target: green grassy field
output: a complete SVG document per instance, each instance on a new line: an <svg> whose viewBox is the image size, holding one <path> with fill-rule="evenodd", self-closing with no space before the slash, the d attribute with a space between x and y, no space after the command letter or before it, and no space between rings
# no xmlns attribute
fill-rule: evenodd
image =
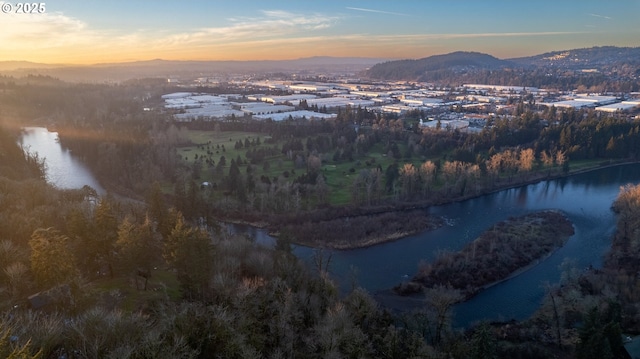
<svg viewBox="0 0 640 359"><path fill-rule="evenodd" d="M227 175L231 159L237 159L238 155L245 162L246 159L247 148L234 149L236 141L248 139L253 140L259 137L261 144L251 148L270 147L275 146L279 148L283 145L283 141L269 144L265 144L266 137L262 134L249 132L221 132L192 130L187 133L194 145L178 148L178 153L188 164L193 164L196 158L209 158L217 164L223 155L227 161L222 174ZM351 200L351 187L354 177L363 169L380 167L384 170L395 160L382 153L382 146L378 149L374 148L372 153L363 158L358 158L353 161L342 161L335 163L331 160L323 162L321 169L326 178L326 182L329 188L329 202L334 205L341 205L348 204ZM295 168L294 162L282 154L267 158L270 167L265 171L262 164L255 165L254 179L264 175L273 178L281 175L286 171L290 173L289 179L292 180L306 172L305 168ZM213 169L204 164L201 174L200 180L218 183L222 180ZM243 164L239 167L242 174L246 173L247 164ZM419 165L420 161L413 159L414 164ZM214 153L207 155L207 150ZM404 151L402 145L400 151ZM224 144L224 151L221 149ZM303 143L307 142L303 139Z"/></svg>
<svg viewBox="0 0 640 359"><path fill-rule="evenodd" d="M245 138L254 139L260 137L262 143L265 137L259 134L247 132L228 132L200 131L194 130L188 132L189 138L195 145L182 147L178 148L178 154L191 163L195 160L195 155L202 156L207 156L207 144L210 151L215 153L210 157L218 163L221 157L224 156L228 162L240 155L245 160L246 149L242 148L237 150L234 148L236 141L241 140L244 142ZM220 145L220 149L216 148ZM197 145L204 145L200 147ZM224 152L222 149L224 145ZM263 144L260 146L266 146Z"/></svg>
<svg viewBox="0 0 640 359"><path fill-rule="evenodd" d="M188 131L189 138L195 145L182 147L178 148L178 154L186 161L190 164L193 164L196 158L207 157L214 161L217 165L224 155L226 162L223 173L227 175L231 160L236 160L239 156L243 162L247 160L246 156L247 150L246 148L235 149L236 142L240 140L244 143L245 139L254 140L260 138L261 145L251 147L255 149L274 146L281 147L283 143L279 142L271 144L264 144L266 138L263 134L248 132L231 132L197 131ZM269 158L270 167L268 171L264 171L261 165L256 165L257 172L253 174L258 177L262 175L266 175L272 178L281 174L286 171L290 172L294 167L293 162L286 159L284 155L280 154ZM201 180L210 182L219 183L221 179L214 173L213 169L204 164L202 171ZM246 173L247 164L240 165L241 173ZM207 154L207 151L212 152L212 154Z"/></svg>

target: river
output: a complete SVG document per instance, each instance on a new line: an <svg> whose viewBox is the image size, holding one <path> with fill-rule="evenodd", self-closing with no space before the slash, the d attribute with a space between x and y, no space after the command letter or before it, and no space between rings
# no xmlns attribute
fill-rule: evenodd
<svg viewBox="0 0 640 359"><path fill-rule="evenodd" d="M562 274L561 264L566 260L578 269L599 268L603 265L603 255L609 250L616 219L610 208L622 185L640 182L640 164L611 167L575 175L565 178L546 181L510 189L459 202L428 208L425 213L442 216L447 219L448 225L400 240L360 249L333 251L331 261L331 273L343 291L348 291L354 282L373 293L386 290L416 274L420 261L431 261L442 251L457 251L494 224L510 217L547 209L558 209L565 212L574 225L575 233L565 245L539 264L516 277L487 289L468 301L456 306L454 322L456 326L464 327L482 320L522 320L528 318L539 307L545 292L544 285L558 283ZM255 237L262 243L268 242L268 236L262 231L254 228L238 227L237 229ZM310 248L298 246L293 251L300 258L311 261L314 251ZM396 308L415 302L400 300L384 301Z"/></svg>
<svg viewBox="0 0 640 359"><path fill-rule="evenodd" d="M40 127L25 127L19 143L30 152L38 154L40 158L45 159L45 174L48 182L61 189L67 189L82 188L85 184L96 190L98 194L102 195L106 193L104 189L95 178L89 169L81 162L73 156L70 150L62 148L58 140L58 132L49 132L46 128Z"/></svg>
<svg viewBox="0 0 640 359"><path fill-rule="evenodd" d="M455 308L455 324L462 327L479 320L522 320L530 316L541 303L545 283L558 283L561 273L560 265L568 258L579 268L601 267L604 254L610 246L616 218L610 208L622 185L640 182L640 165L624 165L590 172L505 190L472 199L426 209L425 213L446 217L449 225L396 241L365 248L332 252L330 272L343 291L348 290L354 282L373 293L390 288L416 273L420 261L432 261L440 251L457 251L492 225L509 217L547 209L558 209L564 211L575 226L575 233L564 246L543 262L520 275L490 288ZM46 159L47 179L59 188L77 188L88 185L104 192L89 170L68 151L61 148L55 133L42 128L29 128L24 132L21 143ZM274 240L263 230L245 226L230 226L231 230L249 235L259 243L272 244ZM301 259L311 261L315 250L297 245L293 252Z"/></svg>

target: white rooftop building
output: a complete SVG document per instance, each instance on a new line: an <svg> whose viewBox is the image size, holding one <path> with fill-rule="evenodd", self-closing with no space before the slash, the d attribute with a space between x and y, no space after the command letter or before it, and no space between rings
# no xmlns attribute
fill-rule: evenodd
<svg viewBox="0 0 640 359"><path fill-rule="evenodd" d="M271 103L276 104L283 104L288 102L294 104L298 104L302 100L308 100L317 98L317 96L312 94L292 94L294 95L272 96L263 96L259 99L262 101Z"/></svg>
<svg viewBox="0 0 640 359"><path fill-rule="evenodd" d="M439 122L440 124L440 129L456 130L457 129L464 129L469 127L469 121L463 120L435 120L424 122L421 118L418 126L426 128L437 129Z"/></svg>
<svg viewBox="0 0 640 359"><path fill-rule="evenodd" d="M526 91L526 92L530 92L534 93L539 92L539 89L535 87L511 86L488 85L482 84L464 84L463 87L471 89L490 90L506 93L507 92L514 92L518 93Z"/></svg>
<svg viewBox="0 0 640 359"><path fill-rule="evenodd" d="M248 114L254 115L269 114L281 112L287 112L295 110L294 106L280 105L273 105L262 103L241 103L240 106L241 111Z"/></svg>
<svg viewBox="0 0 640 359"><path fill-rule="evenodd" d="M400 99L400 102L409 106L428 106L439 105L443 103L443 99L429 98L420 98L407 97Z"/></svg>
<svg viewBox="0 0 640 359"><path fill-rule="evenodd" d="M309 106L317 105L318 107L335 108L351 106L352 101L354 100L346 98L332 97L327 98L322 98L310 99L306 101Z"/></svg>
<svg viewBox="0 0 640 359"><path fill-rule="evenodd" d="M304 118L312 120L315 119L330 119L338 117L336 114L328 114L310 111L304 110L300 110L298 111L293 111L289 112L268 114L254 115L253 117L254 119L263 120L270 119L274 121L282 121L291 118L296 119L300 119Z"/></svg>
<svg viewBox="0 0 640 359"><path fill-rule="evenodd" d="M586 94L579 94L571 97L570 99L563 101L548 103L540 103L541 105L549 107L553 106L561 108L576 108L576 109L588 107L595 107L607 105L614 104L619 101L617 97L611 96L605 96Z"/></svg>
<svg viewBox="0 0 640 359"><path fill-rule="evenodd" d="M289 90L297 92L311 92L326 91L332 88L328 86L327 86L311 84L293 84L295 85L290 85L288 86Z"/></svg>
<svg viewBox="0 0 640 359"><path fill-rule="evenodd" d="M238 117L244 116L244 112L233 109L230 104L215 104L197 108L187 109L185 113L175 115L175 118L180 121L185 121L192 120L200 118L211 119L216 119L229 117L233 116Z"/></svg>
<svg viewBox="0 0 640 359"><path fill-rule="evenodd" d="M640 107L640 99L635 101L625 101L618 103L610 104L602 106L596 107L595 110L605 112L609 112L611 113L628 111L632 110L637 107Z"/></svg>
<svg viewBox="0 0 640 359"><path fill-rule="evenodd" d="M175 92L177 93L173 93L162 95L161 98L164 99L169 99L182 98L187 97L192 95L192 93L190 92Z"/></svg>

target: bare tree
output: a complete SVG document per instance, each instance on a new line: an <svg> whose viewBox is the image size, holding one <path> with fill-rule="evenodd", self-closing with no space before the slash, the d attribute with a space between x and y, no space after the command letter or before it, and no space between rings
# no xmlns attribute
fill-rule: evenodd
<svg viewBox="0 0 640 359"><path fill-rule="evenodd" d="M566 152L561 150L557 150L555 153L555 160L557 165L560 166L565 165L563 164L567 161Z"/></svg>
<svg viewBox="0 0 640 359"><path fill-rule="evenodd" d="M439 285L425 290L425 301L428 312L430 312L432 316L432 322L434 326L432 342L437 345L441 342L443 334L449 327L451 323L452 311L452 306L462 300L463 298L459 290L445 286Z"/></svg>
<svg viewBox="0 0 640 359"><path fill-rule="evenodd" d="M498 177L501 171L502 167L502 155L501 153L497 153L493 155L492 155L489 160L487 160L486 164L488 172L492 176L494 180Z"/></svg>
<svg viewBox="0 0 640 359"><path fill-rule="evenodd" d="M519 170L524 173L526 174L528 172L533 168L533 164L535 159L535 155L533 149L529 148L525 149L520 150L519 155Z"/></svg>
<svg viewBox="0 0 640 359"><path fill-rule="evenodd" d="M543 150L540 155L541 156L541 160L544 166L549 167L553 166L554 162L554 158L552 154L551 156L547 151Z"/></svg>
<svg viewBox="0 0 640 359"><path fill-rule="evenodd" d="M436 168L435 164L431 161L426 161L420 166L419 171L419 175L421 179L422 185L422 194L425 195L431 192L431 186L435 179Z"/></svg>
<svg viewBox="0 0 640 359"><path fill-rule="evenodd" d="M410 163L406 163L400 168L399 172L403 193L407 199L413 195L417 177L417 172L414 166Z"/></svg>

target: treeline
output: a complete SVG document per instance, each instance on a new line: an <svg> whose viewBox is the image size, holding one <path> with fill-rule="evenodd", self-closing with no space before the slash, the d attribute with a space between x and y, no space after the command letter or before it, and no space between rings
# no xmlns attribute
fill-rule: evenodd
<svg viewBox="0 0 640 359"><path fill-rule="evenodd" d="M175 153L175 145L183 141L177 128L155 118L147 116L137 118L91 124L69 126L69 124L61 123L55 127L59 134L61 146L72 150L92 171L105 187L120 193L139 199L149 190L151 184L156 181L162 181L171 182L175 180L183 167L179 157Z"/></svg>
<svg viewBox="0 0 640 359"><path fill-rule="evenodd" d="M13 180L30 179L28 178L44 179L45 175L44 164L44 160L40 158L36 153L32 153L26 148L22 148L16 145L20 133L16 131L12 132L0 124L0 174L9 179Z"/></svg>

